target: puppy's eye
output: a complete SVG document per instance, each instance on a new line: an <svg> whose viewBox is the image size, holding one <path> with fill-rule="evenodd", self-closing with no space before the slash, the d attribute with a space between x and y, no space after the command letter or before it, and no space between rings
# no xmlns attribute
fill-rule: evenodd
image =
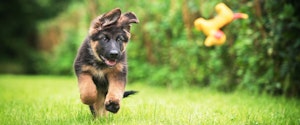
<svg viewBox="0 0 300 125"><path fill-rule="evenodd" d="M125 38L123 36L119 36L119 38L118 36L116 40L117 42L121 42L125 41Z"/></svg>
<svg viewBox="0 0 300 125"><path fill-rule="evenodd" d="M122 42L122 40L119 36L116 40L118 42Z"/></svg>
<svg viewBox="0 0 300 125"><path fill-rule="evenodd" d="M108 41L108 38L105 36L103 36L99 38L101 39L99 40L104 41Z"/></svg>

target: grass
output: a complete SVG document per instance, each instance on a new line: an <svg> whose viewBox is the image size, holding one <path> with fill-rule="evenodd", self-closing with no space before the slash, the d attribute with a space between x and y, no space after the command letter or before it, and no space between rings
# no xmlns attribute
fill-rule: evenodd
<svg viewBox="0 0 300 125"><path fill-rule="evenodd" d="M271 97L264 95L253 95L241 92L237 92L228 94L218 92L208 89L190 88L172 89L168 89L156 87L152 87L138 83L128 85L126 89L132 89L141 91L136 95L132 96L123 100L119 113L115 114L110 114L105 118L93 119L89 111L87 106L83 105L80 101L75 77L34 76L24 76L2 75L0 78L0 124L6 125L27 124L81 124L89 124L144 125L197 125L201 124L208 125L214 124L219 125L238 124L236 125L247 124L270 124L274 125L291 124L300 124L300 100L294 99L288 99L281 97Z"/></svg>

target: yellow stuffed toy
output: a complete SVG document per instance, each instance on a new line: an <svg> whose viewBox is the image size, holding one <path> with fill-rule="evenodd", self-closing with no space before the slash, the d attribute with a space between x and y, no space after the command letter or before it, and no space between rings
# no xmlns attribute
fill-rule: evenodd
<svg viewBox="0 0 300 125"><path fill-rule="evenodd" d="M223 3L220 3L216 5L215 9L217 13L217 15L212 19L206 20L202 18L199 18L194 21L194 24L197 30L201 31L202 30L207 37L204 43L208 47L216 45L221 45L225 42L226 38L226 35L219 29L221 28L227 24L228 24L234 20L234 19L238 19L242 18L243 19L247 19L248 17L248 15L243 13L233 13L232 10Z"/></svg>

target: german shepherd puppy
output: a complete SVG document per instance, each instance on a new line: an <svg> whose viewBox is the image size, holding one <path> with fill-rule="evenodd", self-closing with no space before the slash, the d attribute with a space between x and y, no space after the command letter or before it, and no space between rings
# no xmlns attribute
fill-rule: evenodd
<svg viewBox="0 0 300 125"><path fill-rule="evenodd" d="M89 29L88 35L81 45L74 63L74 67L76 75L78 80L78 84L80 92L80 96L81 100L84 104L89 105L91 111L94 117L107 115L107 111L114 113L117 113L120 108L120 103L122 98L135 93L135 91L125 91L125 87L127 80L127 69L126 50L126 46L130 38L130 29L131 23L138 23L139 21L134 13L130 12L122 14L120 9L116 8L107 13L99 16L93 20Z"/></svg>

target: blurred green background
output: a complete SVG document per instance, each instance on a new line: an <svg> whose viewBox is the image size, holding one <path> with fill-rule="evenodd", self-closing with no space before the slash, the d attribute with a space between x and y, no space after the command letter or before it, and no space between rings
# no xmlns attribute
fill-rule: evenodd
<svg viewBox="0 0 300 125"><path fill-rule="evenodd" d="M33 74L56 75L74 75L72 65L78 48L87 34L90 22L95 17L116 7L121 8L122 12L132 11L138 16L140 23L132 26L132 38L128 47L129 82L140 82L151 85L175 88L184 86L201 87L209 87L226 92L237 90L245 90L255 93L268 93L272 95L280 95L300 97L300 34L299 11L299 3L295 0L241 0L237 1L227 0L153 0L149 1L123 0L106 1L94 0L81 1L77 0L34 0L28 1L13 0L0 3L1 26L0 35L0 74ZM214 7L218 2L223 2L236 12L243 12L249 14L249 20L236 20L222 29L227 36L226 44L216 47L206 47L202 44L205 38L204 33L194 30L193 21L198 17L212 18L216 15Z"/></svg>

